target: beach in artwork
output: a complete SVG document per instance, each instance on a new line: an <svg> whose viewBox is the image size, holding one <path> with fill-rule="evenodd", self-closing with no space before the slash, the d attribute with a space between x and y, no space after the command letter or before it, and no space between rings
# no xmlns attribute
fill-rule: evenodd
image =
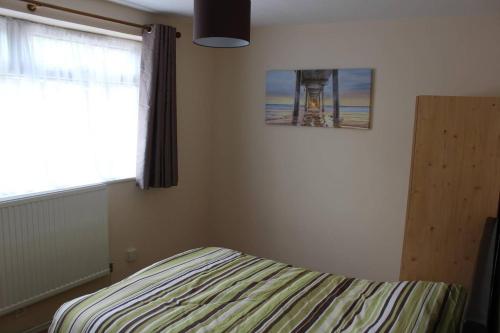
<svg viewBox="0 0 500 333"><path fill-rule="evenodd" d="M297 126L320 127L370 128L371 120L372 69L341 69L339 70L285 70L271 71L267 72L266 89L266 109L265 116L267 124Z"/></svg>

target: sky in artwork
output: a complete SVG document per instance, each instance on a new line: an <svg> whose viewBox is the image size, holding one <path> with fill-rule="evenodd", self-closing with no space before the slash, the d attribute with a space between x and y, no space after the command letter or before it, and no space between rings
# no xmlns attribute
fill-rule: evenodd
<svg viewBox="0 0 500 333"><path fill-rule="evenodd" d="M291 104L294 102L295 88L296 76L296 72L292 70L274 70L267 72L266 88L267 104Z"/></svg>
<svg viewBox="0 0 500 333"><path fill-rule="evenodd" d="M372 69L341 69L339 72L339 84L340 106L370 106L371 97ZM275 70L267 72L266 89L266 104L285 104L289 105L294 103L296 71L292 70ZM332 104L332 79L330 78L325 88L325 102L328 106ZM302 95L301 101L304 100Z"/></svg>
<svg viewBox="0 0 500 333"><path fill-rule="evenodd" d="M339 88L340 102L341 106L370 106L371 99L372 71L371 69L341 69L339 72Z"/></svg>

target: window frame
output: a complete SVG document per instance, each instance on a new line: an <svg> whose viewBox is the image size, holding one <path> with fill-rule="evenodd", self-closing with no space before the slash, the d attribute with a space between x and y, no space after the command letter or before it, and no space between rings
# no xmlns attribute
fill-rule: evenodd
<svg viewBox="0 0 500 333"><path fill-rule="evenodd" d="M101 28L84 24L51 18L40 15L35 15L5 8L0 7L0 15L17 19L27 20L34 23L47 25L65 29L70 29L83 32L93 33L105 36L126 39L136 41L142 43L142 36L121 31ZM59 194L63 195L77 192L86 191L90 188L101 186L108 186L116 184L135 182L137 177L127 177L95 183L50 190L16 195L0 197L0 206L9 203L34 199L42 197L47 197Z"/></svg>

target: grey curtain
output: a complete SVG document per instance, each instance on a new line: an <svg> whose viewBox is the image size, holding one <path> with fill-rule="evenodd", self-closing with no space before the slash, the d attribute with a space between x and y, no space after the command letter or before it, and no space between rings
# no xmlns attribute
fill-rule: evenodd
<svg viewBox="0 0 500 333"><path fill-rule="evenodd" d="M138 185L141 189L156 188L165 188L176 186L178 181L176 99L176 28L162 25L153 25L150 33L144 32L143 37L140 82L140 98L138 144L137 172L136 179Z"/></svg>

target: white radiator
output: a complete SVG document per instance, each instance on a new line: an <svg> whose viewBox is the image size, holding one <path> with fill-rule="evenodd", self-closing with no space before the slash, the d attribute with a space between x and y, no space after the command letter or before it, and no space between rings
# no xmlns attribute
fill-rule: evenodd
<svg viewBox="0 0 500 333"><path fill-rule="evenodd" d="M7 313L96 278L109 274L108 225L107 189L103 185L45 195L8 202L0 203L0 315Z"/></svg>

